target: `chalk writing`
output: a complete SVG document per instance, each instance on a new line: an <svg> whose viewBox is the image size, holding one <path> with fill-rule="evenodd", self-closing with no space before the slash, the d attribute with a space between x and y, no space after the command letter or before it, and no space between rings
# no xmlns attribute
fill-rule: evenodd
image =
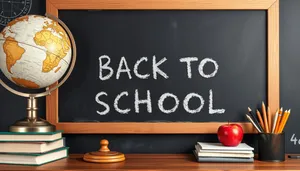
<svg viewBox="0 0 300 171"><path fill-rule="evenodd" d="M102 81L106 81L113 78L114 73L115 75L115 79L119 80L121 76L127 77L130 81L134 75L135 76L140 79L149 79L151 74L153 79L157 80L159 76L164 79L168 79L170 78L167 73L163 69L163 64L167 62L166 56L158 60L154 54L151 61L148 60L148 57L142 57L136 61L132 71L128 65L126 59L123 55L120 60L116 71L110 66L111 60L108 55L103 55L99 57L99 79ZM179 107L182 102L182 106L187 113L194 114L199 113L203 109L206 102L203 97L199 94L195 92L188 93L182 101L175 94L171 92L166 92L161 95L156 103L158 108L162 113L169 114L174 113ZM139 91L137 86L134 92L134 97L133 101L134 105L134 113L140 113L140 106L146 106L148 113L152 113L153 103L154 103L151 97L151 90L148 90L144 93ZM200 76L207 79L215 77L219 70L219 66L217 62L211 58L205 58L200 61L197 69ZM123 91L116 96L114 100L113 107L115 111L121 114L127 114L133 110L129 108L121 109L119 106L120 100L124 98L125 99L132 98L128 92L129 91ZM106 92L102 91L96 94L95 99L96 103L106 108L102 111L97 110L96 112L100 115L104 115L108 114L111 110L109 104L106 103L104 96L109 96ZM187 78L192 79L192 69L191 63L199 61L198 57L183 57L178 60L182 63L186 63L186 68ZM214 109L213 100L213 90L210 88L209 93L208 102L208 114L220 114L225 113L225 109L220 108L218 109ZM147 62L152 62L152 72L144 73L139 73L139 68L141 64ZM189 105L189 101L193 98L199 99L199 104L195 109L191 109ZM207 63L212 63L215 69L210 73L204 73L204 68ZM165 99L170 99L174 101L174 105L168 109L165 108L164 103ZM107 70L106 74L105 76L103 70Z"/></svg>
<svg viewBox="0 0 300 171"><path fill-rule="evenodd" d="M300 139L297 139L296 135L294 134L293 134L290 140L294 145L300 145Z"/></svg>
<svg viewBox="0 0 300 171"><path fill-rule="evenodd" d="M179 104L179 100L176 95L175 95L171 93L165 93L159 98L158 102L158 106L161 111L167 114L169 114L175 111L176 111L176 108L177 110ZM172 108L168 110L166 110L163 106L163 104L164 100L168 97L173 98L175 101L175 106Z"/></svg>

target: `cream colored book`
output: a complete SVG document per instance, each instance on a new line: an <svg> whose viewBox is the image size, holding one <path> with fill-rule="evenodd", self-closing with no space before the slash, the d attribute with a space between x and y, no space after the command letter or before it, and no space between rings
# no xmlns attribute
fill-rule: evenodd
<svg viewBox="0 0 300 171"><path fill-rule="evenodd" d="M205 150L215 150L230 151L234 150L235 151L253 151L254 149L255 148L251 147L245 143L241 143L237 146L233 147L227 146L225 146L220 143L215 143L201 142L197 142L197 143L200 147L200 149Z"/></svg>
<svg viewBox="0 0 300 171"><path fill-rule="evenodd" d="M59 139L62 138L62 131L56 131L54 132L37 133L35 132L24 132L26 133L20 132L0 132L0 142L15 141L25 142L25 141L29 142L46 141L54 141Z"/></svg>
<svg viewBox="0 0 300 171"><path fill-rule="evenodd" d="M0 153L43 153L57 149L65 146L65 143L64 138L62 138L60 139L55 141L49 142L0 142Z"/></svg>
<svg viewBox="0 0 300 171"><path fill-rule="evenodd" d="M18 153L14 154L6 153L0 153L0 164L7 164L26 165L30 165L37 166L52 162L58 160L68 157L68 147L64 147L45 153L41 154L27 153Z"/></svg>
<svg viewBox="0 0 300 171"><path fill-rule="evenodd" d="M244 158L228 157L201 157L197 156L196 151L197 150L193 150L193 152L197 161L199 162L212 163L252 163L254 162L254 158Z"/></svg>
<svg viewBox="0 0 300 171"><path fill-rule="evenodd" d="M253 158L254 156L253 152L252 154L236 153L198 153L198 157L223 157L238 158Z"/></svg>
<svg viewBox="0 0 300 171"><path fill-rule="evenodd" d="M250 151L242 150L229 150L231 151L227 150L228 151L220 150L205 150L201 149L199 145L197 143L195 146L196 151L200 153L237 153L248 154L252 154L253 152L249 150Z"/></svg>
<svg viewBox="0 0 300 171"><path fill-rule="evenodd" d="M196 149L195 151L198 157L220 157L218 158L222 157L239 158L250 158L254 157L254 154L251 150L250 153L244 153L234 152L236 153L228 152L230 153L226 152L200 152Z"/></svg>

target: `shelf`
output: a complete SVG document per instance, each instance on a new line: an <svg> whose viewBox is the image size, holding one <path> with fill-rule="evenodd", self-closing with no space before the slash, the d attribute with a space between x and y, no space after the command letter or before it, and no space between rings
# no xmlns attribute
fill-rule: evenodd
<svg viewBox="0 0 300 171"><path fill-rule="evenodd" d="M194 170L227 171L248 170L246 171L255 170L276 170L280 171L285 170L300 170L300 160L287 158L285 162L274 163L268 162L255 161L254 163L198 163L192 154L129 154L125 155L127 159L123 162L110 164L106 164L88 163L82 160L83 154L72 154L67 158L51 163L43 165L38 167L28 166L6 165L0 165L0 171L3 170L56 170L63 171L68 170L72 171L81 170L89 171L92 170L96 171L109 170L132 170L136 171L147 170L170 170L175 171Z"/></svg>

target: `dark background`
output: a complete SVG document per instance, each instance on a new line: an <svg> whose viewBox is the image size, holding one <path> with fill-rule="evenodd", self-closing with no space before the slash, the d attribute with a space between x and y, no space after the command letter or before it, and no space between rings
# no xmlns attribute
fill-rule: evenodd
<svg viewBox="0 0 300 171"><path fill-rule="evenodd" d="M297 114L300 110L298 103L299 89L300 82L296 79L298 78L300 58L299 58L300 24L299 18L300 14L300 1L296 0L280 0L280 76L281 86L280 84L281 106L287 109L290 108L293 110L286 129L286 149L288 153L300 153L300 144L294 145L294 142L290 142L291 137L294 133L298 139L300 136L300 128L298 124L300 117L297 118ZM123 152L124 153L190 153L197 141L217 141L217 137L215 134L185 135L85 135L71 135L65 134L66 141L71 153L82 153L99 149L99 141L103 138L110 140L110 149ZM2 109L0 113L0 131L8 131L8 126L25 115L26 103L25 99L12 94L8 92L3 88L0 88L0 95L1 107ZM45 1L33 0L33 3L30 14L45 14ZM256 135L245 135L244 142L245 142L256 147L255 140ZM41 117L45 117L45 98L39 99L40 115Z"/></svg>

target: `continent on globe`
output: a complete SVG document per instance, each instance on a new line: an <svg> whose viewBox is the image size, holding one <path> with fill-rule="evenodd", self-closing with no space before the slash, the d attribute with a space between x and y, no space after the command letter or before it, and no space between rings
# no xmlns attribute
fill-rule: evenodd
<svg viewBox="0 0 300 171"><path fill-rule="evenodd" d="M11 72L11 68L17 61L17 60L21 59L23 53L25 52L24 48L23 48L19 46L17 41L13 38L9 36L5 41L3 45L4 52L6 53L7 60L6 62L7 68L10 73L13 73ZM24 21L28 21L28 16L23 16L18 18L8 23L7 26L11 26L17 23L17 22ZM4 29L1 33L4 36L2 37L6 37L6 30ZM11 33L11 30L10 31Z"/></svg>
<svg viewBox="0 0 300 171"><path fill-rule="evenodd" d="M23 48L19 46L17 41L13 38L12 37L8 37L5 41L3 45L3 48L6 55L6 65L9 72L12 73L11 71L11 67L19 60L20 60L22 56L25 51L24 48Z"/></svg>
<svg viewBox="0 0 300 171"><path fill-rule="evenodd" d="M20 78L16 78L12 77L13 81L18 85L19 85L23 87L30 88L36 88L34 89L40 88L38 87L40 86L35 83L31 81Z"/></svg>
<svg viewBox="0 0 300 171"><path fill-rule="evenodd" d="M68 38L67 36L66 38L66 32L56 23L58 22L52 22L52 25L47 22L45 22L46 24L41 31L37 32L34 38L34 40L37 45L44 46L47 50L46 55L47 55L45 60L43 61L43 65L42 72L48 72L52 70L56 67L57 67L60 62L67 54L70 49L70 42ZM51 29L56 31L61 37L61 38L55 35L48 30L48 28L52 28ZM59 70L57 68L56 72Z"/></svg>

